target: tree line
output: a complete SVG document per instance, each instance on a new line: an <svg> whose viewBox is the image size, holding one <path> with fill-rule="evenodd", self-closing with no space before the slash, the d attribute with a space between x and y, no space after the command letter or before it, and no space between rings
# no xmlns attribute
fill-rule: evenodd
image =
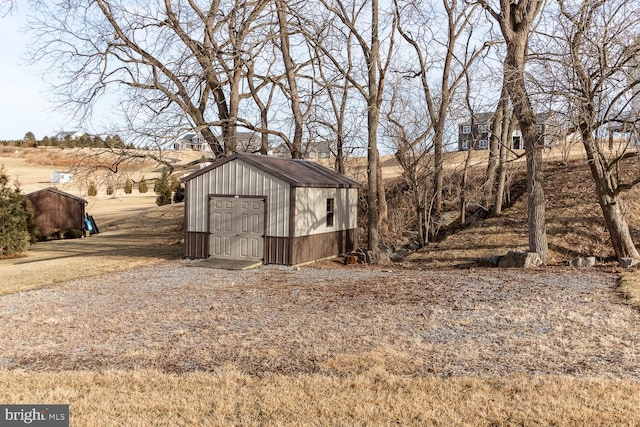
<svg viewBox="0 0 640 427"><path fill-rule="evenodd" d="M102 136L98 135L92 135L85 133L78 137L72 137L68 135L60 138L56 136L51 137L45 136L38 140L33 133L29 131L25 135L23 139L15 140L4 140L0 141L0 145L4 146L31 147L35 148L40 147L78 148L102 148L125 149L133 149L136 147L131 143L125 143L118 134Z"/></svg>
<svg viewBox="0 0 640 427"><path fill-rule="evenodd" d="M473 124L480 112L493 111L483 203L488 211L498 214L502 208L512 132L517 128L524 142L527 171L529 249L546 259L548 248L546 240L543 150L535 113L551 110L563 115L564 129L585 146L597 194L617 257L639 257L626 223L622 195L640 181L639 174L624 174L626 161L638 153L629 146L610 154L599 148L603 133L616 127L635 129L640 104L639 95L640 20L634 0L591 1L565 0L390 1L320 0L316 2L273 0L170 0L154 3L133 1L99 0L92 2L29 2L34 11L29 27L37 39L32 58L52 64L59 76L51 82L58 101L81 118L89 116L93 105L104 95L118 91L130 133L162 145L186 130L200 132L217 158L235 152L238 129L257 131L262 137L261 153L267 154L270 137L280 139L294 158L301 157L303 141L331 140L336 169L343 173L345 155L357 146L367 151L368 247L375 251L387 233L388 216L379 155L381 143L395 153L409 187L415 211L415 223L423 244L428 242L443 211L444 161L448 147L457 139L457 122L469 118ZM463 194L468 181L462 173L460 184ZM461 217L466 212L462 196Z"/></svg>

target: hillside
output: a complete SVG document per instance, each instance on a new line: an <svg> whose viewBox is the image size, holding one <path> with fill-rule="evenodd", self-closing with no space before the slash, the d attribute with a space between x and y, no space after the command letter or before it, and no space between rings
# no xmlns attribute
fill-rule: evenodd
<svg viewBox="0 0 640 427"><path fill-rule="evenodd" d="M545 168L545 178L547 233L549 244L549 264L565 264L570 260L578 256L596 256L599 262L615 261L608 232L605 228L601 210L595 198L595 190L588 166L584 159L574 159L565 165L558 161L549 161ZM528 246L527 225L527 203L525 194L499 216L479 221L448 236L442 241L430 245L409 257L408 261L412 263L448 266L473 266L479 258L494 255L503 255L510 249L526 250ZM640 189L636 188L623 196L627 207L627 215L636 246L640 246ZM633 165L636 170L640 170L637 160Z"/></svg>

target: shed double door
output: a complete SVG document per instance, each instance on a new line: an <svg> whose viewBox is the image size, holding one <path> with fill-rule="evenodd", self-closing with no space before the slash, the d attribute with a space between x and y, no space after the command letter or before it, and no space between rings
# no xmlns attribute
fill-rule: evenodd
<svg viewBox="0 0 640 427"><path fill-rule="evenodd" d="M262 260L264 256L264 232L265 204L263 199L253 198L225 197L211 197L209 204L209 226L210 230L209 243L209 256L217 258L223 258L235 260Z"/></svg>

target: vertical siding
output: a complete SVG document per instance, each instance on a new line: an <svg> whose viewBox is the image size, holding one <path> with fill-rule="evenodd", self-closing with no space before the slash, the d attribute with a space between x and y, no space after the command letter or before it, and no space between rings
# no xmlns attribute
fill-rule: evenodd
<svg viewBox="0 0 640 427"><path fill-rule="evenodd" d="M296 188L295 211L295 216L296 220L294 237L328 233L357 228L357 210L358 190L345 188ZM334 224L331 228L326 226L326 201L330 198L334 198Z"/></svg>
<svg viewBox="0 0 640 427"><path fill-rule="evenodd" d="M185 256L192 259L197 258L209 258L209 248L208 244L209 240L209 233L185 232Z"/></svg>
<svg viewBox="0 0 640 427"><path fill-rule="evenodd" d="M335 256L349 252L355 249L356 233L355 229L336 231L332 233L310 235L293 238L293 248L290 261L291 265L302 263L322 258Z"/></svg>
<svg viewBox="0 0 640 427"><path fill-rule="evenodd" d="M48 238L58 231L74 230L85 230L85 225L84 220L85 208L84 203L80 201L52 191L43 191L25 196L31 201L34 212L34 216L40 231L40 237L44 239Z"/></svg>
<svg viewBox="0 0 640 427"><path fill-rule="evenodd" d="M281 237L288 237L289 205L289 184L246 163L236 159L209 171L186 182L186 206L185 231L190 232L208 232L208 201L209 195L226 195L257 196L266 197L266 204L267 215L266 232L268 236Z"/></svg>

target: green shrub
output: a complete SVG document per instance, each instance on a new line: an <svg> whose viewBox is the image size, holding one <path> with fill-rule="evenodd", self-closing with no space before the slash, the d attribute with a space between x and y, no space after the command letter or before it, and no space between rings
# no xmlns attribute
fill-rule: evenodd
<svg viewBox="0 0 640 427"><path fill-rule="evenodd" d="M114 186L112 184L108 184L107 188L106 189L106 194L109 195L113 195L115 193Z"/></svg>
<svg viewBox="0 0 640 427"><path fill-rule="evenodd" d="M148 190L148 185L146 181L144 176L143 176L138 184L138 189L139 193L147 193L149 189Z"/></svg>
<svg viewBox="0 0 640 427"><path fill-rule="evenodd" d="M63 234L63 238L68 239L79 238L83 236L83 234L82 230L76 229L66 229Z"/></svg>
<svg viewBox="0 0 640 427"><path fill-rule="evenodd" d="M185 197L184 192L184 187L180 186L174 191L173 198L173 202L175 203L179 203L183 202Z"/></svg>
<svg viewBox="0 0 640 427"><path fill-rule="evenodd" d="M159 195L156 199L156 204L159 206L170 204L171 202L172 189L168 171L164 170L161 175L160 178L156 179L154 187L154 192Z"/></svg>
<svg viewBox="0 0 640 427"><path fill-rule="evenodd" d="M133 189L133 186L131 180L127 179L124 185L124 193L127 194L131 194Z"/></svg>
<svg viewBox="0 0 640 427"><path fill-rule="evenodd" d="M3 166L0 169L0 256L18 254L26 251L30 244L35 243L38 236L38 231L33 212L28 201L22 194L17 184L13 189L9 187L9 180Z"/></svg>
<svg viewBox="0 0 640 427"><path fill-rule="evenodd" d="M89 197L90 196L96 196L97 194L97 187L94 181L90 181L87 193Z"/></svg>

